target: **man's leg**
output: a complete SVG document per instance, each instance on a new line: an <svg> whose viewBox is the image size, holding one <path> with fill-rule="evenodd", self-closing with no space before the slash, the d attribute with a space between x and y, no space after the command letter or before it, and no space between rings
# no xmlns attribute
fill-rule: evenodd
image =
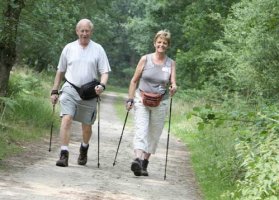
<svg viewBox="0 0 279 200"><path fill-rule="evenodd" d="M60 129L61 150L60 154L60 158L56 163L57 166L66 167L68 166L68 162L69 154L68 148L70 139L70 133L72 121L72 116L68 115L64 115L62 118Z"/></svg>
<svg viewBox="0 0 279 200"><path fill-rule="evenodd" d="M78 158L78 164L81 165L85 165L87 162L87 154L89 146L89 142L92 134L92 125L84 124L82 124L82 131L83 141L80 147L80 154Z"/></svg>
<svg viewBox="0 0 279 200"><path fill-rule="evenodd" d="M60 135L61 145L64 146L69 146L70 137L70 133L72 121L72 116L68 115L64 115L62 118L60 130Z"/></svg>
<svg viewBox="0 0 279 200"><path fill-rule="evenodd" d="M92 134L92 125L84 124L82 124L82 131L83 137L83 141L85 144L89 144L90 139Z"/></svg>

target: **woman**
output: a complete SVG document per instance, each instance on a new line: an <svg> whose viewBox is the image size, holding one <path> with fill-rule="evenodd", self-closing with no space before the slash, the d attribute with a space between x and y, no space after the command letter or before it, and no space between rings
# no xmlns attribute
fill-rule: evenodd
<svg viewBox="0 0 279 200"><path fill-rule="evenodd" d="M148 176L147 168L151 154L155 153L164 126L164 122L168 108L169 102L168 97L174 95L177 89L176 82L176 75L175 62L165 54L170 44L170 32L166 30L160 30L155 36L153 42L154 42L155 52L142 56L137 66L129 87L129 94L126 107L129 111L134 106L135 116L135 125L134 148L135 158L131 165L131 169L136 176ZM145 93L152 93L156 98L149 97L147 99L151 100L152 105L145 101ZM159 98L159 105L155 105Z"/></svg>

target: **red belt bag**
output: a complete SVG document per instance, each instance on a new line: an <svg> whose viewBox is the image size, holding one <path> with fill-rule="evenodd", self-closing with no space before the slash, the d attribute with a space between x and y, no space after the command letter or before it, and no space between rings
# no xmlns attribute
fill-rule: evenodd
<svg viewBox="0 0 279 200"><path fill-rule="evenodd" d="M157 107L160 103L162 99L163 95L161 94L149 93L141 91L141 95L143 104L146 106L153 107Z"/></svg>

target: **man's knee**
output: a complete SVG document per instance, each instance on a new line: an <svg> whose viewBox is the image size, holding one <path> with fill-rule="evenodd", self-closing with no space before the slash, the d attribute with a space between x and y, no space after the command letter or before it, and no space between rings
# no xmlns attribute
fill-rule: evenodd
<svg viewBox="0 0 279 200"><path fill-rule="evenodd" d="M82 124L82 127L83 133L87 134L91 134L92 132L92 125L84 124Z"/></svg>
<svg viewBox="0 0 279 200"><path fill-rule="evenodd" d="M62 126L65 127L70 127L72 122L72 116L70 115L63 115L62 120Z"/></svg>

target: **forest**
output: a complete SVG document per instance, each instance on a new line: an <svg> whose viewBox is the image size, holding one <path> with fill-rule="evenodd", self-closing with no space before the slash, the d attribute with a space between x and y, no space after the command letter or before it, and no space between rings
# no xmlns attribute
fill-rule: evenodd
<svg viewBox="0 0 279 200"><path fill-rule="evenodd" d="M153 36L158 30L166 29L171 32L171 46L168 55L176 61L178 90L177 97L182 105L191 104L192 108L184 112L176 120L179 125L192 120L198 121L196 132L177 126L177 136L195 138L196 144L204 147L210 155L203 155L208 161L201 164L203 169L200 173L211 174L222 185L214 198L209 193L207 199L265 199L274 200L279 199L279 88L279 0L130 0L79 0L2 0L0 4L1 15L0 24L0 111L1 131L6 131L5 118L11 119L18 106L23 100L17 100L17 95L24 91L24 95L29 94L38 87L39 80L34 77L28 80L13 74L14 69L23 68L45 76L52 81L59 59L60 54L65 44L76 39L75 26L81 18L88 18L95 24L92 39L102 45L106 51L112 68L109 85L127 89L140 56L153 51ZM204 175L198 180L207 194L208 176ZM202 160L202 154L197 155ZM190 149L195 147L190 144Z"/></svg>

